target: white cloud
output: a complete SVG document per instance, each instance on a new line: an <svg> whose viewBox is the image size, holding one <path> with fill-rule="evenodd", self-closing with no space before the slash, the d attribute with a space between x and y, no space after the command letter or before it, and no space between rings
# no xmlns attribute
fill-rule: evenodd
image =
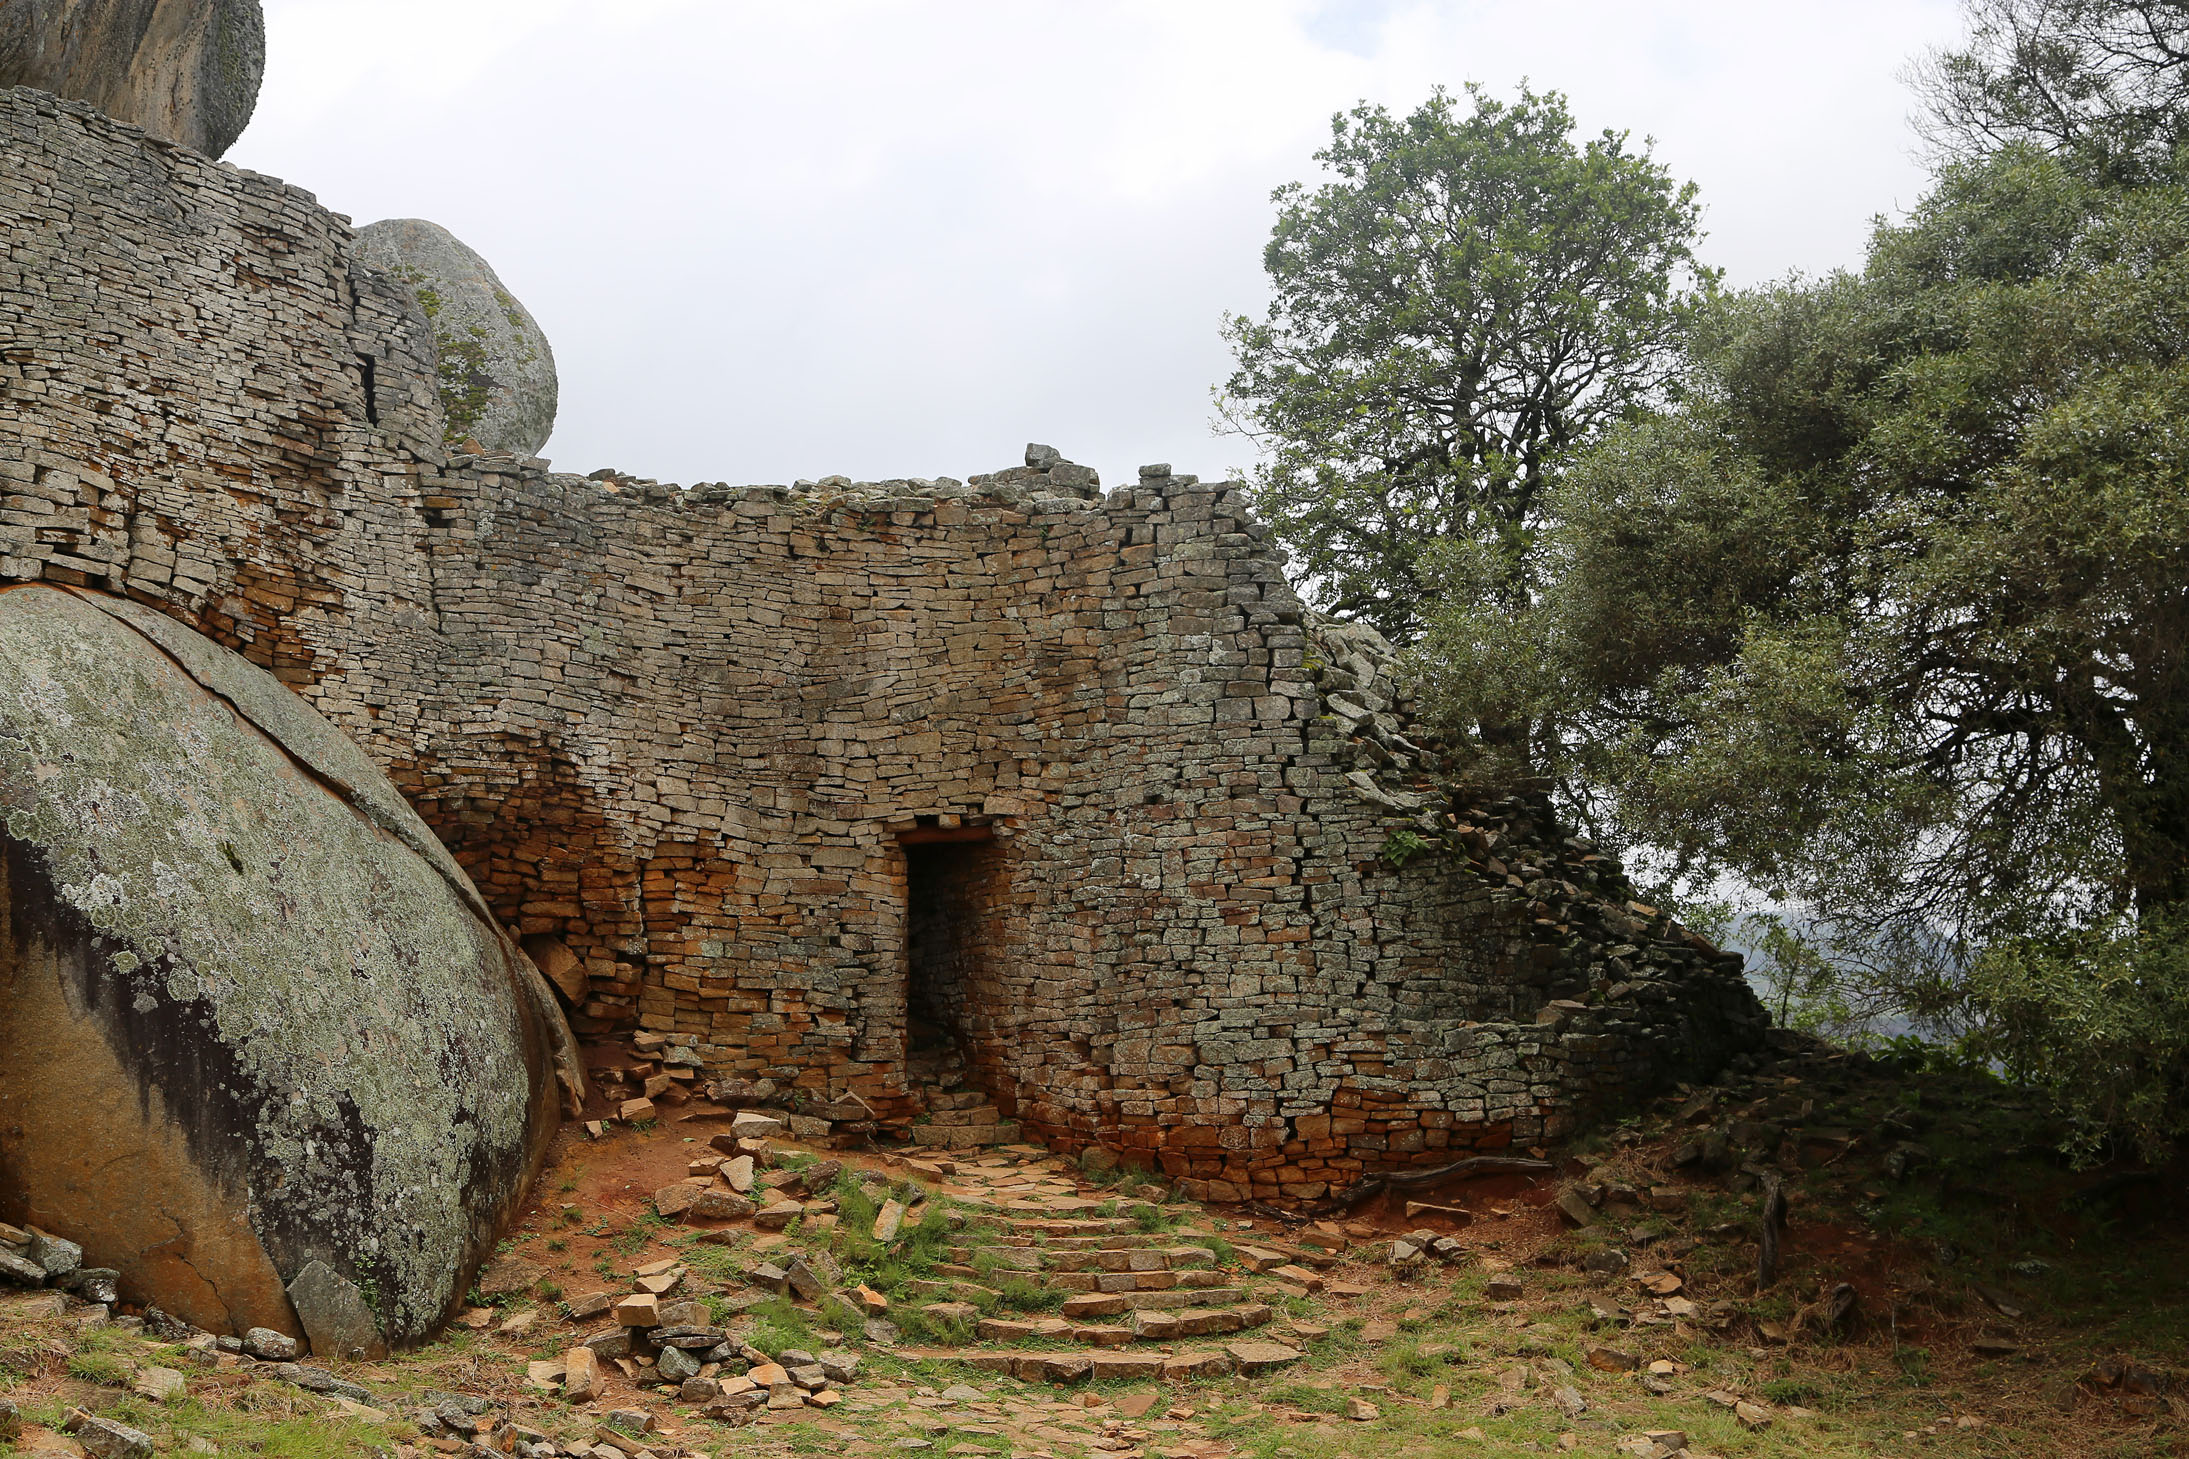
<svg viewBox="0 0 2189 1459"><path fill-rule="evenodd" d="M1919 189L1896 72L1915 51L1953 35L1951 0L1836 3L1434 3L1422 0L809 0L798 5L686 0L268 0L269 76L256 118L231 158L305 186L361 222L388 215L433 217L481 251L548 329L563 379L563 410L550 454L579 471L606 463L678 481L959 473L1006 465L1027 438L1048 440L1115 480L1146 459L1212 474L1245 458L1242 444L1208 435L1208 388L1226 373L1219 314L1259 306L1271 187L1307 175L1332 113L1365 98L1405 110L1436 86L1478 80L1507 95L1521 78L1566 91L1582 124L1655 136L1658 157L1704 186L1710 254L1739 282L1857 262L1870 215L1910 204Z"/></svg>

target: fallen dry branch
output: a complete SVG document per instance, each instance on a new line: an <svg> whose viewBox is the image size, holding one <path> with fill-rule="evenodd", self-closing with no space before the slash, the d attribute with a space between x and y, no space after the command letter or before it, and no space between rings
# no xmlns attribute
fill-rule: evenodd
<svg viewBox="0 0 2189 1459"><path fill-rule="evenodd" d="M1556 1169L1551 1161L1520 1157L1478 1156L1421 1171L1391 1172L1371 1177L1321 1202L1302 1208L1302 1213L1312 1218L1348 1210L1388 1190L1417 1190L1455 1179L1466 1179L1507 1174L1548 1174Z"/></svg>

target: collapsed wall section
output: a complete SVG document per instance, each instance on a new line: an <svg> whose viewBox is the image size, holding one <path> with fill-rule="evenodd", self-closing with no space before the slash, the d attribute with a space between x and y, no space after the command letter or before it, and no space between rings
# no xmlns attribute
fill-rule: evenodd
<svg viewBox="0 0 2189 1459"><path fill-rule="evenodd" d="M969 1063L1005 1112L1045 1139L1121 1147L1211 1195L1312 1198L1366 1170L1556 1134L1582 1113L1713 1067L1760 1030L1760 1013L1731 961L1630 902L1616 868L1564 839L1538 799L1452 800L1433 752L1409 743L1389 666L1369 637L1308 622L1237 488L1154 469L1108 493L1069 462L953 481L685 489L503 457L443 459L425 324L381 278L352 264L348 226L288 186L207 162L64 102L0 92L0 422L0 578L73 582L143 599L266 664L368 749L516 931L561 939L579 958L578 1014L658 1030L711 1070L911 1114L912 848L948 832L987 836L987 861L958 888L978 919L978 973L949 983Z"/></svg>

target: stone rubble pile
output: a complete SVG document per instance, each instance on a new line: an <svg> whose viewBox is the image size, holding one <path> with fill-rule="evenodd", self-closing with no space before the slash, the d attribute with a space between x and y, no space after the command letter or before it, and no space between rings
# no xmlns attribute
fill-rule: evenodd
<svg viewBox="0 0 2189 1459"><path fill-rule="evenodd" d="M0 1222L0 1283L22 1287L52 1287L73 1296L80 1303L105 1310L117 1301L118 1270L83 1266L84 1252L80 1244L35 1228L23 1229Z"/></svg>

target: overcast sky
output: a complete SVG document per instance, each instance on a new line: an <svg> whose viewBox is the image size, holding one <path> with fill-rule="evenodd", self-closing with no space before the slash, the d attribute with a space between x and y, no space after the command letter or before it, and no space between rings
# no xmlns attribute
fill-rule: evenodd
<svg viewBox="0 0 2189 1459"><path fill-rule="evenodd" d="M1028 439L1053 444L1115 483L1156 459L1212 477L1249 460L1243 441L1211 435L1209 389L1228 373L1218 325L1225 310L1260 311L1272 187L1309 176L1333 113L1365 98L1407 111L1439 84L1564 90L1584 130L1626 128L1703 193L1709 258L1737 284L1858 263L1870 217L1908 207L1922 190L1898 73L1912 55L1956 36L1953 0L1588 0L440 0L267 0L268 72L254 119L228 159L297 183L358 222L409 215L438 221L485 256L546 329L559 365L562 410L547 452L561 469L616 468L673 481L963 475L1013 464Z"/></svg>

